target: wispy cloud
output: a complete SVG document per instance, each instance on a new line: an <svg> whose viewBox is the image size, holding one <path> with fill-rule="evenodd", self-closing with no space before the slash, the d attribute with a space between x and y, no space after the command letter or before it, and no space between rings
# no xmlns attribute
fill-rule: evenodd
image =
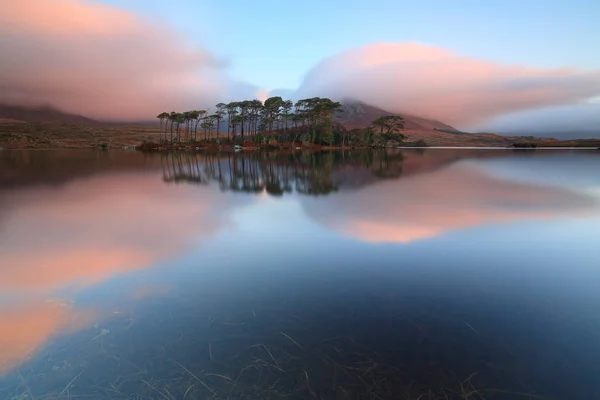
<svg viewBox="0 0 600 400"><path fill-rule="evenodd" d="M480 124L494 117L516 111L550 106L580 103L600 94L600 71L579 71L572 69L541 69L499 64L458 55L444 49L413 43L378 43L346 51L326 59L309 71L296 96L320 95L342 98L346 97L353 98L396 112L403 112L437 119L464 127Z"/></svg>

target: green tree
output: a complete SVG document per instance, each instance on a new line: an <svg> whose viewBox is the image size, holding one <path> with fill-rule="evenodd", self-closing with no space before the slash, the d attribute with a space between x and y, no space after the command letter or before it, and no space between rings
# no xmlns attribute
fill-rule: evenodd
<svg viewBox="0 0 600 400"><path fill-rule="evenodd" d="M373 129L372 127L368 127L364 129L363 134L363 141L364 145L369 146L373 145L374 141L374 134Z"/></svg>
<svg viewBox="0 0 600 400"><path fill-rule="evenodd" d="M181 125L185 123L186 119L183 113L175 113L174 117L171 118L173 118L176 125L177 143L181 143L180 129Z"/></svg>
<svg viewBox="0 0 600 400"><path fill-rule="evenodd" d="M163 112L159 114L158 113L157 117L160 121L160 128L159 130L160 136L162 139L162 127L163 121L167 121L168 121L169 117L169 113L165 112ZM165 123L165 141L166 139L166 122Z"/></svg>
<svg viewBox="0 0 600 400"><path fill-rule="evenodd" d="M178 113L177 113L173 111L169 113L170 128L170 143L173 143L173 126L175 123L176 122Z"/></svg>
<svg viewBox="0 0 600 400"><path fill-rule="evenodd" d="M195 128L196 124L195 123L198 119L200 115L200 111L198 110L192 110L187 113L188 136L188 141L196 140L195 132ZM193 139L192 136L192 131L194 134Z"/></svg>
<svg viewBox="0 0 600 400"><path fill-rule="evenodd" d="M249 120L249 114L251 105L252 107L252 102L247 100L243 100L245 101L238 102L238 106L240 121L240 132L242 143L244 140L245 126L247 121Z"/></svg>
<svg viewBox="0 0 600 400"><path fill-rule="evenodd" d="M196 110L197 114L194 114L196 118L195 117L194 130L194 141L198 140L197 139L197 130L198 126L204 119L207 113L207 111L202 109L203 110Z"/></svg>
<svg viewBox="0 0 600 400"><path fill-rule="evenodd" d="M207 117L207 121L209 122L209 140L211 140L213 136L213 127L217 135L218 138L218 124L216 128L215 128L215 124L218 118L218 116L217 114L213 114Z"/></svg>
<svg viewBox="0 0 600 400"><path fill-rule="evenodd" d="M320 127L321 129L321 138L322 142L323 142L330 146L334 144L335 138L333 127L333 124L331 120L327 120L322 123Z"/></svg>
<svg viewBox="0 0 600 400"><path fill-rule="evenodd" d="M238 113L237 109L239 103L237 102L231 102L226 105L226 110L228 118L228 140L231 140L231 135L235 135L235 119Z"/></svg>
<svg viewBox="0 0 600 400"><path fill-rule="evenodd" d="M209 117L205 117L204 116L203 121L201 124L201 128L203 129L204 133L204 140L207 141L208 141L208 137L207 139L208 133L211 129L212 131L213 122L211 118Z"/></svg>
<svg viewBox="0 0 600 400"><path fill-rule="evenodd" d="M183 130L184 135L187 141L187 138L189 130L188 128L191 121L191 111L186 111L182 113L184 129Z"/></svg>
<svg viewBox="0 0 600 400"><path fill-rule="evenodd" d="M250 110L249 115L250 119L251 127L250 131L256 136L258 130L259 122L264 106L260 100L255 99L250 102L249 108Z"/></svg>
<svg viewBox="0 0 600 400"><path fill-rule="evenodd" d="M220 125L223 118L226 113L227 106L226 104L221 102L216 105L216 111L214 115L215 116L216 124L216 128L217 136L220 129Z"/></svg>
<svg viewBox="0 0 600 400"><path fill-rule="evenodd" d="M291 111L293 107L293 103L291 100L287 100L282 103L282 110L283 122L284 130L286 130L287 132L288 126L288 120L292 118L293 114L292 115Z"/></svg>
<svg viewBox="0 0 600 400"><path fill-rule="evenodd" d="M404 121L403 117L394 115L384 116L378 118L372 122L373 125L380 128L380 134L389 133L398 133L404 129Z"/></svg>
<svg viewBox="0 0 600 400"><path fill-rule="evenodd" d="M265 100L264 105L264 114L265 118L269 121L269 131L273 131L273 123L276 119L276 115L279 113L280 109L283 104L283 99L279 96L274 96L276 97L271 97Z"/></svg>

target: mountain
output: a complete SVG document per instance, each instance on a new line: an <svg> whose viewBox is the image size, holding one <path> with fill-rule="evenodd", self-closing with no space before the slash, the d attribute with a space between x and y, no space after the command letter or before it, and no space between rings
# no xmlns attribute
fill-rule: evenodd
<svg viewBox="0 0 600 400"><path fill-rule="evenodd" d="M372 121L382 116L391 115L395 115L394 113L354 100L347 100L342 102L342 111L336 114L337 122L347 129L355 129L364 128L371 125ZM460 134L463 133L453 127L438 121L401 113L405 121L405 129L410 130L438 130L443 132Z"/></svg>
<svg viewBox="0 0 600 400"><path fill-rule="evenodd" d="M71 123L96 124L99 122L83 116L67 113L56 109L49 106L29 107L10 105L4 104L0 104L0 120L5 120L29 122L48 122Z"/></svg>

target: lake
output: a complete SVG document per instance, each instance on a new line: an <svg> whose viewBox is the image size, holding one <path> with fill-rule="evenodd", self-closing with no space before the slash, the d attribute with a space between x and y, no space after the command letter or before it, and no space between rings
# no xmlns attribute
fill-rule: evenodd
<svg viewBox="0 0 600 400"><path fill-rule="evenodd" d="M151 154L132 151L0 151L0 398L5 399L580 399L600 399L600 153L596 151L546 151L417 149L407 150L306 153L220 154Z"/></svg>

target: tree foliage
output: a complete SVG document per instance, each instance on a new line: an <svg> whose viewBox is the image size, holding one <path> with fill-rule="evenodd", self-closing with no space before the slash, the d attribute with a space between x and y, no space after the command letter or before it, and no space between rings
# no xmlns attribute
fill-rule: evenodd
<svg viewBox="0 0 600 400"><path fill-rule="evenodd" d="M163 112L157 115L160 125L162 141L171 143L194 142L199 141L198 128L203 129L203 141L213 141L226 133L228 141L232 143L252 142L257 143L285 143L311 145L344 146L386 146L389 142L402 143L405 137L401 132L405 123L401 116L383 116L373 121L373 126L359 132L349 131L337 122L334 116L343 111L342 104L327 98L316 97L301 99L294 103L279 96L267 98L264 103L256 99L215 104L216 111L210 115L206 110L192 110L181 113L173 112Z"/></svg>

